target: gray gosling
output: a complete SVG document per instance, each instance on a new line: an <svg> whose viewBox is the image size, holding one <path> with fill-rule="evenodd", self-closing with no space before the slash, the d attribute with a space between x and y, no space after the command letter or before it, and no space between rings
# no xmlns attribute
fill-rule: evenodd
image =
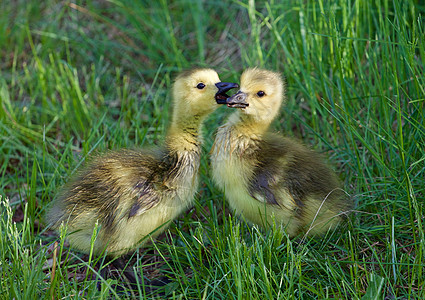
<svg viewBox="0 0 425 300"><path fill-rule="evenodd" d="M345 210L350 208L351 204L340 187L340 183L336 175L324 162L320 155L312 151L293 139L270 133L268 129L271 123L277 116L284 98L284 85L279 73L253 68L242 73L240 91L226 100L228 107L237 108L224 125L219 128L211 154L211 161L213 178L217 186L224 191L231 209L248 221L267 228L274 223L286 231L290 237L303 233L307 235L320 234L337 225L341 220Z"/></svg>
<svg viewBox="0 0 425 300"><path fill-rule="evenodd" d="M200 133L202 123L206 116L218 107L217 103L228 97L225 93L232 88L238 87L237 84L221 82L217 73L211 69L194 69L180 74L176 79L172 89L174 109L170 128L166 137L165 145L162 149L120 150L95 158L66 185L55 200L47 217L53 228L58 229L63 222L68 227L68 239L72 247L87 253L91 251L91 241L96 222L98 222L98 230L93 251L97 255L105 251L109 257L118 257L137 247L150 236L154 237L161 233L170 222L191 205L198 186L198 172L200 163L201 145L202 140Z"/></svg>

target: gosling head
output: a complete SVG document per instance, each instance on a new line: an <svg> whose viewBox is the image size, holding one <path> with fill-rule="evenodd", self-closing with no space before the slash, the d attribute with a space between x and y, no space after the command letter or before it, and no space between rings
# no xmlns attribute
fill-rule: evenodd
<svg viewBox="0 0 425 300"><path fill-rule="evenodd" d="M241 108L242 113L252 118L256 122L269 124L277 115L284 99L284 85L280 74L275 72L256 68L252 68L244 71L241 77L241 81L240 90L235 94L226 100L227 107Z"/></svg>
<svg viewBox="0 0 425 300"><path fill-rule="evenodd" d="M228 97L225 93L233 88L237 88L239 84L233 83L221 82L217 73L217 72L211 69L192 69L182 73L177 77L173 87L174 110L176 114L186 117L190 115L195 116L195 115L202 116L209 114L217 108L220 102L224 103Z"/></svg>

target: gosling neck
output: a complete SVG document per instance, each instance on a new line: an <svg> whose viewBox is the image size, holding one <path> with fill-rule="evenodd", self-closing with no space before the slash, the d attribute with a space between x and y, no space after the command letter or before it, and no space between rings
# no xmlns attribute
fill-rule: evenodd
<svg viewBox="0 0 425 300"><path fill-rule="evenodd" d="M261 138L267 131L271 123L267 121L259 121L255 119L251 116L244 113L240 111L237 111L229 117L228 122L227 121L228 126L232 128L232 130L238 133L238 135L243 135L248 137L257 138Z"/></svg>
<svg viewBox="0 0 425 300"><path fill-rule="evenodd" d="M200 137L201 126L205 116L197 115L193 115L191 116L186 116L173 119L166 139L166 143L168 148L177 152L188 151L199 151L202 140L201 135Z"/></svg>

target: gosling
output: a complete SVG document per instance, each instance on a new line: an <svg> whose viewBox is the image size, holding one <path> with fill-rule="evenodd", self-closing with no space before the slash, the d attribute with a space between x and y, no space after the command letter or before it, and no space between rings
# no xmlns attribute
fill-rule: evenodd
<svg viewBox="0 0 425 300"><path fill-rule="evenodd" d="M303 232L306 235L314 235L322 233L337 225L351 205L344 192L335 173L326 165L321 157L295 140L268 132L268 128L277 115L284 99L284 85L279 73L253 68L242 73L240 91L226 100L228 107L237 108L224 125L219 128L211 154L211 162L213 178L217 186L224 191L231 209L248 221L267 228L274 223L284 229L291 238Z"/></svg>
<svg viewBox="0 0 425 300"><path fill-rule="evenodd" d="M227 98L226 92L239 85L231 83L221 82L217 73L211 69L195 69L184 72L177 77L172 89L174 109L170 128L166 137L165 145L162 149L120 150L95 158L66 185L54 202L47 217L52 227L58 229L61 223L67 224L69 234L68 239L72 247L87 253L91 251L91 242L96 223L98 227L96 238L93 244L93 251L97 256L105 251L109 257L118 257L139 246L149 237L154 237L163 231L170 222L191 205L198 186L198 175L202 141L200 133L202 123L206 116L215 110L217 103Z"/></svg>

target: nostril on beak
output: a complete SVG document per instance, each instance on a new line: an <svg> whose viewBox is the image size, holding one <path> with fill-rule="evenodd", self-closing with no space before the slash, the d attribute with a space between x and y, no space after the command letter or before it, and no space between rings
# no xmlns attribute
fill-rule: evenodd
<svg viewBox="0 0 425 300"><path fill-rule="evenodd" d="M227 87L230 89L234 88L238 88L240 86L236 83L227 83L227 84L226 88Z"/></svg>
<svg viewBox="0 0 425 300"><path fill-rule="evenodd" d="M231 107L244 108L250 105L246 102L247 94L244 93L240 91L239 91L231 97L226 99L226 101L227 105Z"/></svg>
<svg viewBox="0 0 425 300"><path fill-rule="evenodd" d="M226 92L233 88L237 88L240 86L236 83L226 82L220 82L215 84L215 86L222 92Z"/></svg>

